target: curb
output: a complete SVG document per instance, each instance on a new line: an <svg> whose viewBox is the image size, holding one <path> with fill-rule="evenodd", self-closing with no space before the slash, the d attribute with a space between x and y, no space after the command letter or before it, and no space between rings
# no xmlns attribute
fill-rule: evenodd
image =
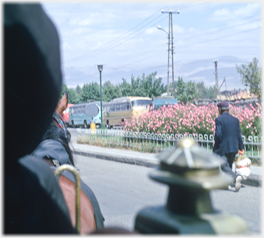
<svg viewBox="0 0 264 238"><path fill-rule="evenodd" d="M258 187L262 187L262 183L260 177L256 175L250 175L246 180L242 180L242 182L241 183L245 185L253 186Z"/></svg>
<svg viewBox="0 0 264 238"><path fill-rule="evenodd" d="M112 150L111 152L107 152L98 150L94 151L88 149L90 148L83 148L79 145L72 146L71 147L73 154L101 159L118 162L125 163L142 166L154 168L159 166L159 161L156 157L155 159L155 154L143 154L143 155L139 152L134 153L134 155L129 154L131 155L118 154L118 151L113 149ZM242 180L242 184L257 187L261 187L262 183L260 175L254 174L251 173L249 177L246 180ZM75 147L81 147L79 148L73 148ZM150 158L146 157L149 156Z"/></svg>
<svg viewBox="0 0 264 238"><path fill-rule="evenodd" d="M117 156L97 153L89 152L85 152L74 149L73 152L74 154L79 155L90 157L94 157L99 159L103 159L118 162L125 163L142 166L149 167L157 167L159 163L158 160L148 159L146 158L142 160L143 159L137 158L133 158L126 156Z"/></svg>

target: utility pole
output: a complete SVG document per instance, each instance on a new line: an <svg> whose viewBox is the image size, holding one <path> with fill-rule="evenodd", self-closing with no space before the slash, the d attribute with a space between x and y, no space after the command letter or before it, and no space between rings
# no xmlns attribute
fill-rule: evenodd
<svg viewBox="0 0 264 238"><path fill-rule="evenodd" d="M217 67L218 59L214 59L213 61L215 65L215 84L217 91L218 89L218 74Z"/></svg>
<svg viewBox="0 0 264 238"><path fill-rule="evenodd" d="M177 12L173 12L171 8L170 9L168 12L164 11L162 7L161 12L162 13L168 13L169 15L169 23L168 44L168 64L167 81L167 95L169 92L169 72L170 62L170 58L169 56L171 51L171 57L172 63L171 61L172 73L173 91L173 97L175 92L174 75L174 67L173 56L174 52L173 39L173 27L172 18L172 14L180 14L180 12L179 8Z"/></svg>

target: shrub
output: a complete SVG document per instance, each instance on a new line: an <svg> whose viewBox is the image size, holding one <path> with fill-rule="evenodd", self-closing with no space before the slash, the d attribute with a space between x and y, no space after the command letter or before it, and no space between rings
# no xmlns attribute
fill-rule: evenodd
<svg viewBox="0 0 264 238"><path fill-rule="evenodd" d="M145 132L161 134L214 134L215 128L215 118L218 117L218 110L217 106L210 104L206 106L201 106L199 107L193 104L176 104L174 105L164 106L156 110L143 114L139 118L132 117L131 121L124 120L124 130L131 131ZM261 113L262 109L260 104L257 103L257 107L255 109L251 104L249 108L242 109L234 106L230 106L230 114L238 118L240 122L242 136L243 135L247 137L250 136L261 136Z"/></svg>

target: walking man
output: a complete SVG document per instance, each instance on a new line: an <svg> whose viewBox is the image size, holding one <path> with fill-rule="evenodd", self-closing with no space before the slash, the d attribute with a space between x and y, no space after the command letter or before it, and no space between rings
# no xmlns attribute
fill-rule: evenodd
<svg viewBox="0 0 264 238"><path fill-rule="evenodd" d="M234 179L235 187L236 191L239 191L241 187L242 176L235 174L232 170L232 165L234 161L236 153L244 154L244 147L242 139L240 126L238 118L235 117L229 114L229 105L227 101L224 101L217 104L219 113L219 116L215 120L216 129L215 130L215 144L213 150L213 152L217 154L223 158L226 162L221 166L221 170L231 175Z"/></svg>

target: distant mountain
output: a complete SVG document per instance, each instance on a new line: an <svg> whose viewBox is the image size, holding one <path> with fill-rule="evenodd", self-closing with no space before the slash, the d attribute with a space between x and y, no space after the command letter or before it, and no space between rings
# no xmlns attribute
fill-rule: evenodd
<svg viewBox="0 0 264 238"><path fill-rule="evenodd" d="M188 62L175 62L174 71L174 76L175 82L180 75L186 83L191 80L197 83L203 81L206 87L213 86L215 83L215 64L213 63L213 59L205 59L201 60L195 60ZM218 58L218 85L220 88L225 76L226 82L221 87L220 91L226 90L240 89L244 89L245 87L240 81L240 76L236 70L236 65L246 64L246 61L232 56L226 56ZM161 66L154 66L143 69L129 70L131 71L119 70L113 71L112 69L107 71L107 66L105 66L102 75L102 82L110 81L115 85L122 82L122 78L126 79L130 84L131 80L131 75L134 75L135 77L142 76L143 72L147 75L156 71L158 77L162 77L162 81L166 86L167 82L167 65L165 64ZM87 83L96 82L100 83L99 74L96 69L92 72L86 73L75 68L66 68L63 74L68 87L76 87L77 85L81 86ZM171 83L171 76L170 81Z"/></svg>
<svg viewBox="0 0 264 238"><path fill-rule="evenodd" d="M76 88L77 85L81 86L84 84L86 84L92 82L91 77L91 75L85 73L75 68L67 67L69 68L65 68L63 72L63 79L67 86L71 88Z"/></svg>

